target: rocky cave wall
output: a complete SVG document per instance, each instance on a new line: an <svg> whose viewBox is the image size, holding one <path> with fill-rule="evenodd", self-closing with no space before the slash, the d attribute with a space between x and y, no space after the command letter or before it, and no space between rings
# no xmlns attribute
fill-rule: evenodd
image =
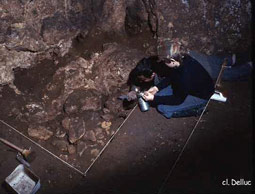
<svg viewBox="0 0 255 194"><path fill-rule="evenodd" d="M177 38L185 45L189 48L201 51L208 54L224 52L233 52L237 50L246 51L251 45L250 41L251 35L250 31L251 21L251 2L248 0L225 0L211 1L199 0L195 1L183 0L95 0L0 0L0 84L13 84L14 76L13 70L18 67L27 68L31 67L45 59L52 59L53 55L63 56L67 54L72 45L73 38L79 36L83 38L98 31L110 33L114 35L129 36L135 36L140 33L145 29L149 29L156 39L167 38Z"/></svg>

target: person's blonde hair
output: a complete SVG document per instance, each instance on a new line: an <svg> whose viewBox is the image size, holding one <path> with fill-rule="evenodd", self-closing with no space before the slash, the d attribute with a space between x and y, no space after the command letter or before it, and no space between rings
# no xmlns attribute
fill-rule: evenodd
<svg viewBox="0 0 255 194"><path fill-rule="evenodd" d="M157 53L159 57L170 58L175 54L178 53L182 52L181 51L182 44L177 40L172 40L167 38L165 39L159 39L158 42L157 49Z"/></svg>
<svg viewBox="0 0 255 194"><path fill-rule="evenodd" d="M180 62L182 61L182 58L185 54L186 53L181 43L177 40L166 39L162 39L158 41L157 52L159 59L164 60L172 58Z"/></svg>

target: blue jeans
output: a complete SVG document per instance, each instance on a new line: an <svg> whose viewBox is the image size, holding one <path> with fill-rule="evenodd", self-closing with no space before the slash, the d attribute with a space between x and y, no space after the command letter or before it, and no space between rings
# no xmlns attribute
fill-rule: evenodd
<svg viewBox="0 0 255 194"><path fill-rule="evenodd" d="M206 105L207 101L207 100L202 99L189 95L188 95L182 104L178 105L159 105L157 106L157 110L164 116L167 118L170 118L177 114L182 114L182 113L193 109L202 108ZM172 95L173 93L171 86L169 86L159 91L156 95L159 96L165 96Z"/></svg>

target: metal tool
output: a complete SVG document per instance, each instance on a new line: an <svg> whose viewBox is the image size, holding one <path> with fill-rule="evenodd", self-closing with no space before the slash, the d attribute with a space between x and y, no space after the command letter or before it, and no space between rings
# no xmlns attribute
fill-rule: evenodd
<svg viewBox="0 0 255 194"><path fill-rule="evenodd" d="M18 152L16 156L16 158L20 163L29 168L30 168L30 164L25 160L21 153Z"/></svg>
<svg viewBox="0 0 255 194"><path fill-rule="evenodd" d="M20 148L17 146L6 140L2 138L0 138L0 141L6 145L16 150L20 153L21 153L23 157L27 160L28 160L30 153L31 155L31 151L30 147L29 149L24 149Z"/></svg>

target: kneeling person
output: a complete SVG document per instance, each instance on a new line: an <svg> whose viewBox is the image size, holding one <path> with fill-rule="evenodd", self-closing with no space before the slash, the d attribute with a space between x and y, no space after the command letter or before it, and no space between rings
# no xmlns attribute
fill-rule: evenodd
<svg viewBox="0 0 255 194"><path fill-rule="evenodd" d="M208 101L214 92L214 83L208 72L204 69L200 63L187 54L178 52L178 48L177 51L169 57L164 59L165 66L168 66L167 71L164 71L164 79L154 86L145 92L143 98L147 101L153 106L156 106L159 112L167 118L176 117L195 116L200 114ZM146 77L146 74L138 77L142 78ZM140 79L140 82L148 81L144 79ZM152 66L157 66L157 63ZM152 72L156 74L158 72Z"/></svg>

